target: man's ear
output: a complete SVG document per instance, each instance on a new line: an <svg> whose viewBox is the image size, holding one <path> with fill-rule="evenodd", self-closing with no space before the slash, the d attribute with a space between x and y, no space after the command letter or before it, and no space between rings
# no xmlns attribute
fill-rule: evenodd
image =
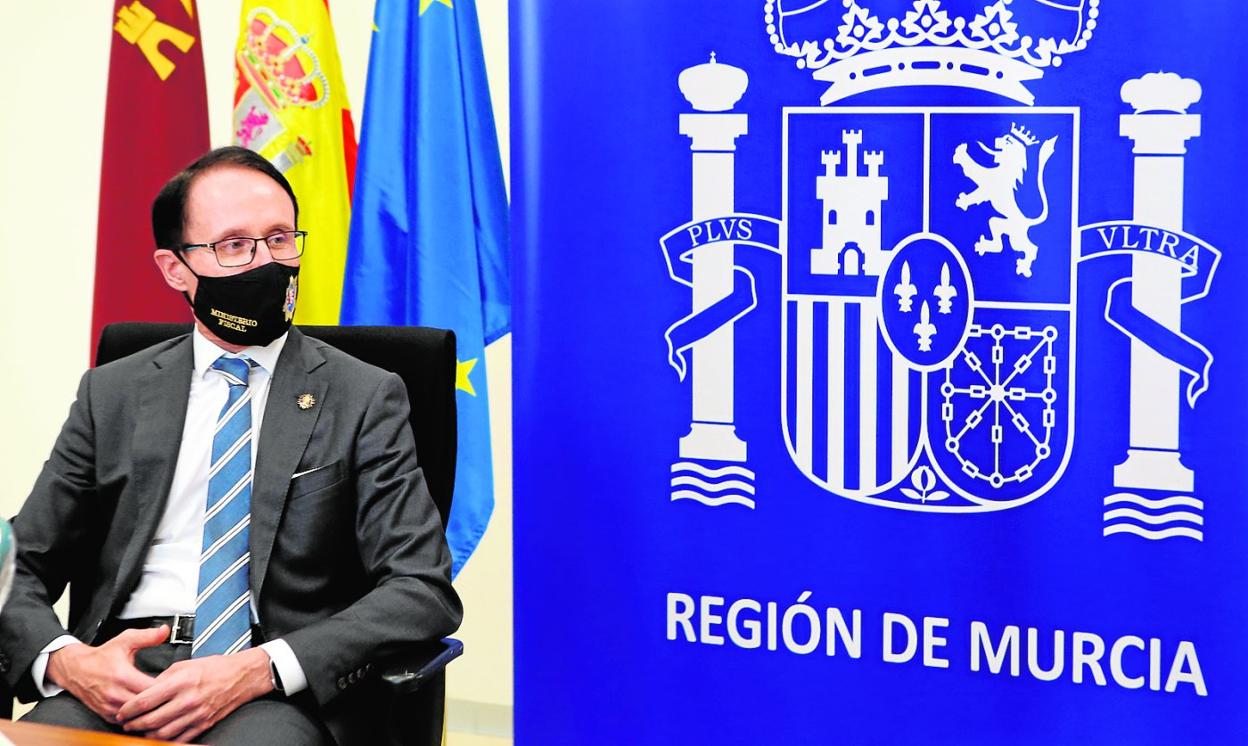
<svg viewBox="0 0 1248 746"><path fill-rule="evenodd" d="M171 250L159 249L153 253L153 258L165 281L171 288L179 292L187 293L191 292L191 283L189 279L190 272L184 263Z"/></svg>

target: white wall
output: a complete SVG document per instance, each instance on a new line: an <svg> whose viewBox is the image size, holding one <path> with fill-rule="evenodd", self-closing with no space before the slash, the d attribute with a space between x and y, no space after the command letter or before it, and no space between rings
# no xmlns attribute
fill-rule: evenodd
<svg viewBox="0 0 1248 746"><path fill-rule="evenodd" d="M0 351L0 412L0 515L10 516L19 509L58 432L88 358L100 162L113 0L81 0L69 3L3 1L0 5L0 73L8 90L0 116ZM467 611L461 636L468 653L451 667L448 679L449 728L510 737L512 704L511 555L510 337L487 349L492 428L495 447L496 510L485 539L456 582ZM199 11L207 80L212 145L229 143L233 73L231 62L242 0L199 0ZM331 0L331 10L357 133L363 108L374 0ZM508 165L507 0L477 0L478 10L505 171ZM445 10L435 3L430 12Z"/></svg>

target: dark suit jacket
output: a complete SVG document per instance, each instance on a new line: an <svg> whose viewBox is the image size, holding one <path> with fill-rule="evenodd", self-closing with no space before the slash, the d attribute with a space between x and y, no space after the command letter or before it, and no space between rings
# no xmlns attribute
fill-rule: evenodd
<svg viewBox="0 0 1248 746"><path fill-rule="evenodd" d="M264 638L287 640L307 676L309 689L299 699L316 707L340 743L360 742L382 719L370 691L374 662L410 642L440 638L456 630L463 610L450 582L450 558L440 522L415 454L405 389L397 376L364 363L292 328L274 371L259 440L251 504L250 577ZM97 643L101 625L120 611L137 585L150 542L165 508L181 440L193 364L191 338L185 335L87 372L51 455L14 524L18 550L14 590L0 615L0 670L22 700L37 698L29 668L40 650L65 631L50 606L70 585L70 632L85 643ZM317 403L306 411L295 404L307 392Z"/></svg>

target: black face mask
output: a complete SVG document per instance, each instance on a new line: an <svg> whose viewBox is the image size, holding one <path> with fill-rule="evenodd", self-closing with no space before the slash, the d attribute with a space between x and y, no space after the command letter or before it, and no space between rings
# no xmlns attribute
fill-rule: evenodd
<svg viewBox="0 0 1248 746"><path fill-rule="evenodd" d="M298 289L299 268L273 262L240 274L219 277L195 275L198 279L198 288L192 304L195 317L212 333L228 344L247 346L264 346L278 338L289 329L294 314Z"/></svg>

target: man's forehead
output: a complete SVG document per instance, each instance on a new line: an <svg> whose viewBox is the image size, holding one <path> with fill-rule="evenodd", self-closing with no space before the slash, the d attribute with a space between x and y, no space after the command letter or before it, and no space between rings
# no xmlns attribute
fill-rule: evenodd
<svg viewBox="0 0 1248 746"><path fill-rule="evenodd" d="M267 174L257 170L233 164L221 164L207 169L195 175L191 181L188 192L188 201L205 196L228 196L238 194L240 189L248 193L262 194L271 193L287 196L281 185Z"/></svg>
<svg viewBox="0 0 1248 746"><path fill-rule="evenodd" d="M191 222L218 208L230 208L272 212L280 210L286 219L293 219L294 207L289 196L280 184L265 173L252 169L231 164L222 164L208 169L196 175L189 185L186 204L186 221Z"/></svg>

